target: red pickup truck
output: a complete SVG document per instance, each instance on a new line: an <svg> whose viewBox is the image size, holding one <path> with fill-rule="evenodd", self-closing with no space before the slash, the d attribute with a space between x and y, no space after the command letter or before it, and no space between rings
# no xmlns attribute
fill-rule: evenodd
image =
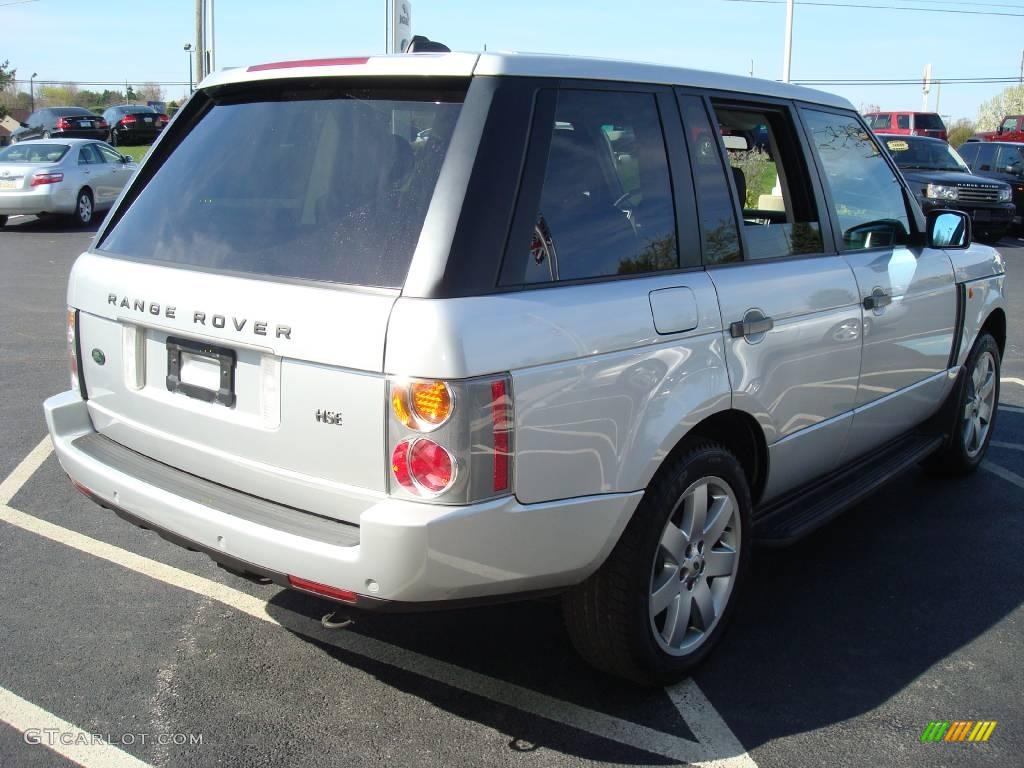
<svg viewBox="0 0 1024 768"><path fill-rule="evenodd" d="M1024 115L1012 115L1004 117L999 128L995 131L980 132L973 135L968 141L991 141L1024 142Z"/></svg>

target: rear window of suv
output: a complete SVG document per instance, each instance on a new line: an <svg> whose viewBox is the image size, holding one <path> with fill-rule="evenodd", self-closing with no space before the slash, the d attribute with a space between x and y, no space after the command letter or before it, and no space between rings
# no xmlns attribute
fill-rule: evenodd
<svg viewBox="0 0 1024 768"><path fill-rule="evenodd" d="M350 84L284 83L222 91L216 95L99 245L104 253L168 264L262 275L384 287L400 287L404 282L466 90L353 89Z"/></svg>
<svg viewBox="0 0 1024 768"><path fill-rule="evenodd" d="M915 113L914 120L914 125L916 129L933 130L945 130L945 127L939 115L932 113Z"/></svg>

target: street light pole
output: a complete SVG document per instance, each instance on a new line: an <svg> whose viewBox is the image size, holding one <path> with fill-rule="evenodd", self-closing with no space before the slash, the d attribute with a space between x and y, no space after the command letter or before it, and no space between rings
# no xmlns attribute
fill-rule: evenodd
<svg viewBox="0 0 1024 768"><path fill-rule="evenodd" d="M792 35L794 4L794 0L787 0L786 25L784 47L784 57L783 82L788 83L790 82L792 44Z"/></svg>
<svg viewBox="0 0 1024 768"><path fill-rule="evenodd" d="M34 79L37 75L37 73L33 72L30 78L30 106L31 112L35 112L34 103Z"/></svg>
<svg viewBox="0 0 1024 768"><path fill-rule="evenodd" d="M183 48L187 55L189 66L189 93L194 92L193 79L192 54L192 43L186 43Z"/></svg>

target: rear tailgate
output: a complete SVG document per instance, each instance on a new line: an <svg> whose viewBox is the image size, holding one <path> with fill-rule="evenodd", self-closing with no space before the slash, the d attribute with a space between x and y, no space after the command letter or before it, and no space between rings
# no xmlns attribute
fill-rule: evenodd
<svg viewBox="0 0 1024 768"><path fill-rule="evenodd" d="M70 279L69 305L79 308L80 349L91 417L99 432L136 451L212 481L281 503L351 522L386 489L384 411L386 394L382 368L387 321L398 290L286 283L205 273L127 261L87 252L77 260Z"/></svg>

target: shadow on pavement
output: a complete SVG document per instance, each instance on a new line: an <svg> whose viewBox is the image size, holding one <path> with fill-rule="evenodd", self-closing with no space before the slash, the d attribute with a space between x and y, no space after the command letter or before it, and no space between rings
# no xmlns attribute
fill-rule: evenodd
<svg viewBox="0 0 1024 768"><path fill-rule="evenodd" d="M942 660L975 639L1024 602L1024 573L1019 560L1024 531L1018 489L982 470L969 478L942 478L914 470L800 544L781 550L757 549L751 577L734 623L722 644L698 672L695 679L748 751L777 738L842 722L877 708ZM574 653L561 623L557 599L449 612L398 615L358 614L350 632L629 721L691 740L693 736L665 691L636 689L591 670ZM464 692L436 680L392 667L386 660L345 651L295 628L290 629L340 662L357 667L458 716L490 725L530 744L601 762L651 763L652 754L606 741ZM292 611L317 619L333 606L303 594L285 591L274 597L268 609L285 623ZM995 440L1010 441L1024 437L1024 415L1001 410Z"/></svg>
<svg viewBox="0 0 1024 768"><path fill-rule="evenodd" d="M45 216L41 217L33 216L9 219L7 223L0 231L3 236L11 236L31 234L39 234L82 233L91 234L96 232L104 219L105 213L95 215L92 223L87 226L80 225L72 217L58 216Z"/></svg>

